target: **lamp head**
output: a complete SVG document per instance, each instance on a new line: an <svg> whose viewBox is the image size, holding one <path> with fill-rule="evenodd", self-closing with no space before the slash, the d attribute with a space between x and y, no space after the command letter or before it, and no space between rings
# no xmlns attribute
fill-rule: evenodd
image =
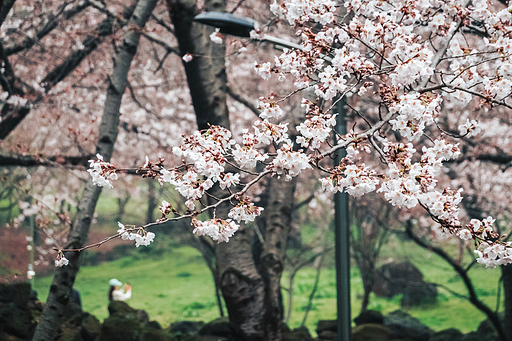
<svg viewBox="0 0 512 341"><path fill-rule="evenodd" d="M204 12L194 17L194 21L207 25L215 27L220 29L220 33L246 38L250 38L250 32L255 29L258 25L257 21L246 17L237 16L230 13L214 12Z"/></svg>

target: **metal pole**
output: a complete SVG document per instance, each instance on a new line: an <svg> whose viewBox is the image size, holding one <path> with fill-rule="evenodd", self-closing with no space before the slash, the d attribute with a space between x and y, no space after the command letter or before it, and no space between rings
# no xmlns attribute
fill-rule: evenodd
<svg viewBox="0 0 512 341"><path fill-rule="evenodd" d="M350 291L350 267L349 222L349 210L348 193L343 193L337 192L334 196L335 218L335 251L336 273L337 309L337 341L351 341L351 314ZM336 130L341 136L347 134L346 116L347 112L346 107L340 99L335 107L335 113L338 113L337 119ZM344 149L338 151L333 164L337 166L346 153Z"/></svg>
<svg viewBox="0 0 512 341"><path fill-rule="evenodd" d="M29 281L33 290L34 286L34 278L35 274L33 265L34 263L34 246L35 248L34 241L35 219L35 215L31 215L28 220L29 220L29 236L27 239L28 242L27 247L29 251L29 262L27 274L27 278ZM32 203L32 199L31 197L29 201L31 205Z"/></svg>

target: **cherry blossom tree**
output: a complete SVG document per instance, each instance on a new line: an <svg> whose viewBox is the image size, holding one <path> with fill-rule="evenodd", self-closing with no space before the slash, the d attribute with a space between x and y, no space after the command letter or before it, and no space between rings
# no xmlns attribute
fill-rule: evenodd
<svg viewBox="0 0 512 341"><path fill-rule="evenodd" d="M107 17L103 22L109 33L123 27L122 35L141 34L154 44L182 57L199 131L184 135L179 145L173 145L163 130L156 140L162 152L172 147L172 156L161 158L138 147L137 153L149 156L137 173L157 180L164 186L172 185L184 197L186 209L181 211L165 200L161 205L162 217L153 223L132 225L120 221L117 237L134 240L137 246L149 244L153 240L152 225L188 218L196 235L210 237L216 244L218 278L233 323L245 339L280 339L279 318L266 326L262 321L282 315L279 280L297 177L314 169L319 170L322 188L330 193L343 191L357 197L373 192L380 193L392 205L404 210L420 208L446 231L474 244L478 262L489 267L509 264L511 259L510 245L494 225L495 219L490 216L472 217L462 214L460 208L465 191L481 191L467 182L475 160L507 158L503 153L492 153L482 136L490 135L504 124L492 117L498 109L508 119L512 87L508 31L512 18L508 7L502 3L462 0L445 2L434 0L346 1L342 4L330 0L276 1L270 7L280 27L256 28L251 37L257 40L270 30L283 30L286 24L294 27L302 48L286 50L271 61L262 57L254 62L254 70L276 90L259 99L259 118L242 131L233 125L228 114L224 40L222 33L192 23L193 17L202 10L225 10L225 1L205 1L202 8L194 1L165 1L172 23L178 49L138 23L134 27L135 14L120 16L93 0L61 8L60 15L72 19L79 11L91 6ZM72 63L57 63L49 55L43 63L57 65L57 70L28 84L19 80L30 74L30 69L17 70L16 78L8 58L4 58L4 107L1 124L6 136L29 112L34 104L45 100L45 90L59 91L60 76L72 73L65 65L80 65L85 51L94 50L107 34L98 27L98 32L86 39L67 44L78 53L70 53ZM105 152L100 148L97 158L89 161L92 180L86 188L93 193L92 185L111 187L130 165L109 162L112 151ZM350 133L342 135L334 130L338 112L333 109L340 100L353 112ZM78 244L60 249L56 263L62 269L76 266L73 254L84 249L86 229ZM248 228L258 218L266 228L259 264L250 253L254 233ZM133 101L143 113L155 109L149 101L144 104L138 99L152 96L128 86ZM269 194L267 202L255 202L262 181L268 181ZM36 23L30 23L29 32L40 39L48 33ZM132 122L122 122L126 132L144 124L133 115ZM135 74L149 84L153 80L145 66ZM348 154L333 168L330 158L344 149ZM118 111L124 87L118 88L114 111L104 106L104 112ZM286 106L290 98L302 104L294 110ZM248 48L234 42L230 48L242 53ZM19 157L7 162L39 162ZM453 168L453 180L446 177L447 165ZM105 98L98 96L83 102L103 102ZM499 219L504 219L504 212L488 212ZM33 46L33 39L23 43L25 50ZM161 31L168 25L157 18ZM245 304L244 297L250 297L251 310ZM104 133L100 130L98 142L103 144ZM113 91L111 78L105 90ZM147 1L139 0L135 12ZM117 130L118 122L113 121L110 129ZM312 90L317 98L303 95ZM71 289L68 283L58 293ZM287 89L288 94L280 94L278 89ZM341 16L340 6L348 13ZM204 219L202 213L209 213L209 219Z"/></svg>
<svg viewBox="0 0 512 341"><path fill-rule="evenodd" d="M456 139L473 137L482 130L469 114L459 118L455 128L444 129L441 120L450 121L456 103L509 107L508 55L506 51L508 40L504 36L509 18L508 9L500 9L484 2L479 2L468 8L468 2L424 2L413 5L409 3L345 2L345 6L354 17L336 18L336 5L333 1L292 2L275 3L270 7L279 18L295 25L302 39L302 49L286 51L272 63L255 63L256 70L265 80L275 74L281 79L292 78L298 90L313 88L320 101L303 101L306 120L295 127L300 134L295 140L290 138L287 124L279 122L285 114L273 97L263 98L260 104L261 113L251 130L244 131L241 142L235 140L230 131L222 127L211 126L184 139L184 143L172 151L184 161L180 166L168 170L162 163L145 165L141 170L175 186L187 200L188 213L178 214L169 206L161 207L164 214L161 221L191 217L196 235L207 235L220 242L233 238L242 220L246 223L254 220L263 211L246 197L250 187L267 175L291 180L305 170L316 167L330 174L321 179L323 188L331 192L346 191L355 197L374 191L381 192L392 205L409 210L419 205L446 231L476 242L479 263L492 267L508 263L510 258L509 244L503 240L493 226L494 218L472 219L463 225L459 218L459 205L462 200L462 188L451 189L438 187L444 161L456 159L462 154ZM360 115L365 129L354 129L346 136L339 136L336 145L328 145L328 138L335 124L336 113L332 113L332 105L324 108L321 101L333 101L345 97L355 102L360 98L375 102L377 110ZM116 171L108 164L95 162L94 180L100 184ZM324 159L343 148L349 154L334 168L327 166ZM229 191L226 196L213 196L215 202L203 203L201 197L212 195L207 191L216 184ZM382 163L364 163L359 153L373 153ZM196 218L198 213L213 210L213 218L204 222ZM316 31L307 24L311 20L325 27ZM218 33L212 33L211 40L221 42ZM233 206L226 215L224 207L229 201ZM240 172L234 173L225 169L229 165ZM258 162L264 165L263 170L257 171ZM242 182L240 174L250 179Z"/></svg>

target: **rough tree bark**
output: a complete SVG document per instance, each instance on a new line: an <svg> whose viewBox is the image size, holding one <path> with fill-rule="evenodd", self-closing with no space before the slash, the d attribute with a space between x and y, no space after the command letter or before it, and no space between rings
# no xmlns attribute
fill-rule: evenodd
<svg viewBox="0 0 512 341"><path fill-rule="evenodd" d="M2 25L9 12L16 1L17 0L1 0L0 3L0 26Z"/></svg>
<svg viewBox="0 0 512 341"><path fill-rule="evenodd" d="M504 294L505 298L504 303L505 308L504 313L505 313L503 325L504 334L508 336L508 340L512 340L512 265L508 265L506 266L501 266L502 277L504 290Z"/></svg>
<svg viewBox="0 0 512 341"><path fill-rule="evenodd" d="M192 61L184 64L188 84L191 94L192 102L196 115L198 130L207 129L210 125L220 125L230 130L229 115L226 101L227 91L227 78L224 58L226 49L224 44L213 44L208 37L214 30L206 26L194 24L193 17L199 13L196 4L196 0L167 0L181 55L188 53L195 55ZM224 11L226 4L226 0L205 0L204 11Z"/></svg>
<svg viewBox="0 0 512 341"><path fill-rule="evenodd" d="M158 0L140 0L130 20L132 30L127 31L123 38L122 43L116 56L108 90L98 137L97 152L103 155L106 161L110 159L118 133L119 119L119 110L127 82L127 76L131 62L136 52L139 42L141 30L145 25ZM65 309L70 299L71 290L79 267L79 252L67 252L65 257L69 259L69 265L56 270L45 307L33 339L35 341L45 341L54 340L58 334L62 319L65 314ZM89 181L86 186L70 231L66 248L79 248L85 244L95 208L101 189Z"/></svg>
<svg viewBox="0 0 512 341"><path fill-rule="evenodd" d="M262 250L259 267L259 271L264 281L265 287L265 306L264 327L266 340L281 340L282 323L284 315L281 288L281 279L284 266L284 260L287 238L290 233L292 220L292 214L294 210L294 197L297 181L296 177L289 181L283 179L271 178L269 181L269 189L270 197L265 209L263 218L265 226L263 233L265 240Z"/></svg>
<svg viewBox="0 0 512 341"><path fill-rule="evenodd" d="M217 276L237 340L280 340L283 315L280 281L283 268L283 258L286 247L286 241L290 228L295 180L286 183L282 180L271 179L269 183L271 195L265 208L265 244L254 250L254 234L252 229L242 225L240 229L228 243L221 243L216 246L216 258ZM208 37L214 30L205 26L194 24L192 20L195 15L200 14L195 0L167 0L181 54L191 53L194 57L192 61L184 64L199 129L207 129L209 124L222 126L229 129L229 116L226 104L227 85L224 60L225 50L224 45L213 44ZM203 7L204 11L224 11L226 1L218 0L206 0ZM216 216L227 216L230 206L217 207ZM218 197L218 189L214 190L214 195ZM256 258L252 256L255 250Z"/></svg>

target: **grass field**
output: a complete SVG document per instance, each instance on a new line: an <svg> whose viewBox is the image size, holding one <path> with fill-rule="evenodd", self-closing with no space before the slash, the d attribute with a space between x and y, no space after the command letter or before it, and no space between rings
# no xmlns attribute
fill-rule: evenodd
<svg viewBox="0 0 512 341"><path fill-rule="evenodd" d="M215 297L212 277L198 252L190 247L179 247L168 251L158 256L141 253L97 266L83 267L78 275L75 287L81 294L84 310L93 314L101 320L108 316L107 305L108 280L116 278L123 282L130 282L133 287L133 295L129 302L132 307L146 310L152 319L158 321L164 327L177 320L199 320L208 321L220 316ZM474 330L485 317L469 303L440 288L438 304L411 309L407 311L435 330L440 330L453 327L466 332ZM424 272L425 280L441 284L461 294L466 294L462 281L454 273L440 258L409 243L391 241L383 254L391 253L398 259L409 259ZM322 270L321 278L306 325L313 334L319 319L334 319L336 315L335 276L334 269L328 268ZM294 283L293 311L289 323L290 327L295 328L301 324L308 298L314 283L315 271L311 268L305 268L297 274ZM497 286L500 276L500 270L489 270L477 265L470 272L479 295L493 310L496 305ZM361 280L357 269L353 267L351 275L352 317L357 317L360 308L362 291ZM396 297L390 300L372 296L369 308L388 313L399 308L400 297ZM35 286L41 300L45 300L52 277L37 278ZM288 285L288 273L283 275L283 287ZM287 302L287 293L284 291L284 301Z"/></svg>
<svg viewBox="0 0 512 341"><path fill-rule="evenodd" d="M128 303L134 308L146 310L152 319L167 327L172 322L180 320L197 320L208 321L219 317L212 277L199 252L189 247L180 246L177 241L169 237L163 238L159 235L150 247L137 249L130 256L96 266L82 267L75 284L81 295L84 309L102 320L108 316L107 305L108 282L112 277L133 285L133 295ZM467 293L462 281L444 261L437 256L393 235L381 252L380 264L389 259L400 261L409 260L421 270L426 281L437 283L449 289L440 288L437 304L407 310L411 314L435 330L457 328L464 332L474 331L485 316L465 300L454 295L450 290L463 295ZM319 284L306 324L314 336L318 320L336 318L336 305L334 257L331 253L326 258ZM293 310L288 324L292 328L300 327L316 275L314 268L304 268L295 277L293 292ZM478 265L469 272L479 296L491 309L495 310L500 269L490 270ZM116 202L113 196L102 195L97 209L98 217L97 224L91 229L105 233L114 232L117 228L117 223L112 213L116 211ZM353 267L351 273L352 318L359 314L363 289L358 269ZM369 308L381 311L385 314L400 308L400 297L386 299L372 296ZM122 220L128 224L142 221L140 202L131 199ZM35 287L42 302L46 299L52 277L36 278ZM315 238L316 232L315 227L303 226L302 239L306 242ZM282 282L284 288L288 286L288 274L285 270ZM283 299L286 306L288 300L288 293L283 289Z"/></svg>

